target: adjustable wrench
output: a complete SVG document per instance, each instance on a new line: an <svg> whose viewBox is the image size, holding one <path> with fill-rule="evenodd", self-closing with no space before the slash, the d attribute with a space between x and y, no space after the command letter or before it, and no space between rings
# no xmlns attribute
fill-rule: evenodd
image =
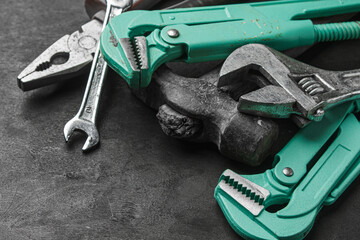
<svg viewBox="0 0 360 240"><path fill-rule="evenodd" d="M66 142L68 142L70 137L75 130L80 130L84 132L88 135L87 139L82 149L84 151L91 149L99 143L99 134L95 124L99 100L103 83L108 69L98 46L95 54L90 73L84 96L80 109L73 119L72 119L64 126L64 134ZM127 10L132 4L132 0L108 0L105 18L103 24L103 30L109 21L109 20Z"/></svg>
<svg viewBox="0 0 360 240"><path fill-rule="evenodd" d="M223 65L218 82L218 86L225 87L223 86L241 88L245 85L256 85L261 88L254 91L246 92L240 96L238 107L239 111L259 116L278 118L287 118L291 116L297 116L295 123L302 127L312 120L319 121L323 118L326 110L344 102L360 99L360 70L342 71L329 71L321 69L302 63L266 46L258 44L250 44L237 49L229 56ZM251 77L255 74L256 77Z"/></svg>

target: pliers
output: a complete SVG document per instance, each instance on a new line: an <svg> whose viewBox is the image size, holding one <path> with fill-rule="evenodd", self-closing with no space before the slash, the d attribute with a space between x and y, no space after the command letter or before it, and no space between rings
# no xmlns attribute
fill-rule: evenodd
<svg viewBox="0 0 360 240"><path fill-rule="evenodd" d="M44 86L48 85L80 75L87 72L90 68L99 40L102 28L102 24L105 13L106 5L105 0L86 0L85 3L86 10L92 20L81 26L81 30L76 31L69 35L65 35L54 43L27 66L18 76L18 86L24 91L32 90ZM150 8L161 0L154 0L150 1L142 0L133 0L132 8L133 10Z"/></svg>

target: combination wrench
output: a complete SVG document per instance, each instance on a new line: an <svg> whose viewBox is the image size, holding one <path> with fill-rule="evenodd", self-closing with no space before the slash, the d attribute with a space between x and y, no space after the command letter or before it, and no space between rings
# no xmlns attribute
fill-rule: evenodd
<svg viewBox="0 0 360 240"><path fill-rule="evenodd" d="M108 68L107 64L104 60L100 51L100 47L98 44L95 54L83 99L78 113L69 121L67 123L64 128L64 134L66 142L68 142L74 131L79 130L85 132L88 136L82 150L85 151L89 150L94 147L99 143L99 134L96 125L96 119L99 101L104 80L106 76ZM132 6L132 0L107 0L107 7L102 29L103 31L109 20L118 15Z"/></svg>

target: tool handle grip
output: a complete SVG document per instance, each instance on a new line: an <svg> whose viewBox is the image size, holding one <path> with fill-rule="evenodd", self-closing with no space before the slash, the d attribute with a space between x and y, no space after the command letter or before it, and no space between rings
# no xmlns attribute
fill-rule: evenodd
<svg viewBox="0 0 360 240"><path fill-rule="evenodd" d="M277 213L279 217L289 217L300 216L314 210L315 208L319 208L336 186L340 184L342 179L347 177L351 169L359 170L351 175L359 175L360 144L360 124L356 117L352 114L349 114L339 128L337 137L311 169L295 190L287 207ZM301 207L301 211L299 211L300 205ZM353 180L354 176L350 179ZM341 189L341 192L345 189Z"/></svg>
<svg viewBox="0 0 360 240"><path fill-rule="evenodd" d="M345 103L335 107L328 111L321 122L313 122L308 126L300 130L298 134L293 137L289 142L275 157L274 165L276 165L273 170L275 178L283 185L292 187L300 182L303 177L307 174L307 166L329 140L338 129L348 114L354 111L354 104L350 103ZM283 169L287 167L292 169L294 173L291 177L284 176Z"/></svg>
<svg viewBox="0 0 360 240"><path fill-rule="evenodd" d="M87 13L90 18L93 18L95 14L99 12L100 11L105 11L106 9L106 0L85 0L85 8ZM133 0L133 3L131 8L129 9L132 10L149 9L161 1L162 0Z"/></svg>

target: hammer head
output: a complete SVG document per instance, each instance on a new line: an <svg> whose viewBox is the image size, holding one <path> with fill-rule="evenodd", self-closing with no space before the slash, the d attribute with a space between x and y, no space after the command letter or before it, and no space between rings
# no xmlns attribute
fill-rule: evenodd
<svg viewBox="0 0 360 240"><path fill-rule="evenodd" d="M276 123L268 119L241 113L237 110L237 102L226 93L213 84L218 80L219 67L200 78L193 78L183 77L174 73L165 66L158 69L149 87L142 90L141 94L137 91L137 95L152 107L160 110L157 116L163 130L167 135L178 138L198 142L211 142L217 145L220 152L225 156L229 158L252 166L256 166L262 163L270 153L270 150L277 137L279 129Z"/></svg>

